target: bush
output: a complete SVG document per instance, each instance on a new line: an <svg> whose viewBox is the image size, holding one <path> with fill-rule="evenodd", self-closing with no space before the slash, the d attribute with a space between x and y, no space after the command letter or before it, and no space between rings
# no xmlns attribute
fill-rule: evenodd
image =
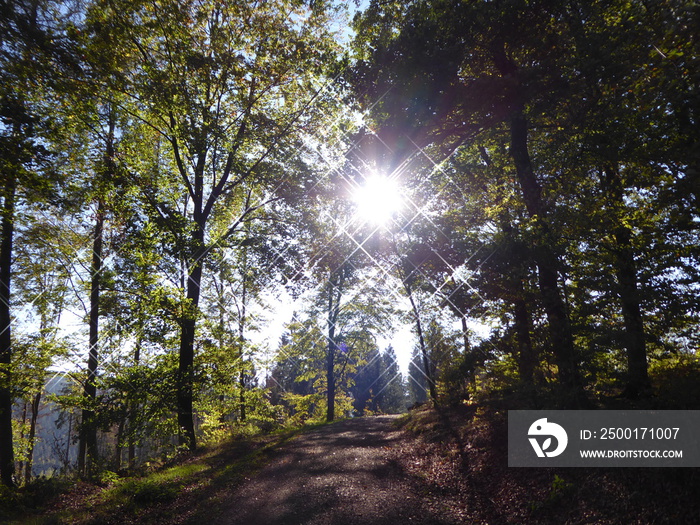
<svg viewBox="0 0 700 525"><path fill-rule="evenodd" d="M16 511L19 504L19 497L16 491L2 485L0 485L0 522L4 522L5 520L9 520L10 516Z"/></svg>
<svg viewBox="0 0 700 525"><path fill-rule="evenodd" d="M656 395L654 404L661 409L677 409L681 410L700 409L700 360L697 356L685 355L655 363L650 367L650 378Z"/></svg>
<svg viewBox="0 0 700 525"><path fill-rule="evenodd" d="M178 487L168 484L163 484L148 480L129 480L121 486L120 492L125 495L135 503L139 505L146 505L170 501L176 498L178 493Z"/></svg>
<svg viewBox="0 0 700 525"><path fill-rule="evenodd" d="M66 478L47 478L42 476L36 479L27 485L18 489L13 489L0 485L0 522L8 521L13 517L28 510L36 510L41 508L58 495L65 491L71 482Z"/></svg>

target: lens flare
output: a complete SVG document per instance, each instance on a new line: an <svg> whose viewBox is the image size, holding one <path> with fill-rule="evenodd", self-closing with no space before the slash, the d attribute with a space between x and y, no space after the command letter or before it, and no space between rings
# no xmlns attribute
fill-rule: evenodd
<svg viewBox="0 0 700 525"><path fill-rule="evenodd" d="M399 186L395 180L382 176L374 175L367 178L364 184L355 190L354 199L357 205L357 212L359 217L363 220L378 226L382 226L387 225L397 211L401 209L403 203Z"/></svg>

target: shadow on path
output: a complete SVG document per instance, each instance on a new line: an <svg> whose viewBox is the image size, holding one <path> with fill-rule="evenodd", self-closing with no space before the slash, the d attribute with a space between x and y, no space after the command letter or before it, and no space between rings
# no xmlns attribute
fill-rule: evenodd
<svg viewBox="0 0 700 525"><path fill-rule="evenodd" d="M401 438L401 432L393 424L396 416L375 416L344 421L323 427L303 435L281 447L267 466L255 474L234 491L217 525L251 525L392 524L402 523L439 525L449 523L425 506L420 490L395 461L391 460L391 447Z"/></svg>

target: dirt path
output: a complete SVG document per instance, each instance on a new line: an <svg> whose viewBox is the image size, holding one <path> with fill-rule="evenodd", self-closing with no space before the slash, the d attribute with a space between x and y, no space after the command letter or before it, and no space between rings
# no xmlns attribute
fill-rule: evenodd
<svg viewBox="0 0 700 525"><path fill-rule="evenodd" d="M366 524L429 524L436 525L454 523L438 515L422 496L419 484L408 476L392 457L391 450L402 440L402 432L396 429L393 416L378 416L349 420L326 426L303 435L280 448L270 463L246 481L232 494L232 498L217 525L254 524L277 525Z"/></svg>

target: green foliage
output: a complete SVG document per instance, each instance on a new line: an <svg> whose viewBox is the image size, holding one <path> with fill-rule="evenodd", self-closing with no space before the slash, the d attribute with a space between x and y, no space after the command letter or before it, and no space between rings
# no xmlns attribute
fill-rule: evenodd
<svg viewBox="0 0 700 525"><path fill-rule="evenodd" d="M576 491L576 485L572 482L567 481L557 474L555 474L549 491L544 500L530 503L530 511L535 517L540 513L545 513L549 510L565 505L574 500Z"/></svg>
<svg viewBox="0 0 700 525"><path fill-rule="evenodd" d="M115 425L124 425L125 429L118 438L121 446L134 445L144 445L147 441L158 448L171 449L170 438L176 430L176 423L174 419L175 405L173 398L175 390L175 366L173 356L162 356L154 361L153 365L134 365L118 369L104 378L104 393L100 398L95 409L100 427L106 432Z"/></svg>
<svg viewBox="0 0 700 525"><path fill-rule="evenodd" d="M12 424L13 424L12 428L14 439L14 448L15 460L21 464L29 460L29 450L33 445L28 436L30 426L28 420L21 421L13 419Z"/></svg>
<svg viewBox="0 0 700 525"><path fill-rule="evenodd" d="M166 484L147 479L145 480L130 480L120 484L117 493L117 497L126 498L136 504L146 506L155 504L168 502L176 497L179 491L177 484Z"/></svg>
<svg viewBox="0 0 700 525"><path fill-rule="evenodd" d="M398 375L398 367L386 367L376 345L376 335L386 328L392 310L389 305L379 294L380 288L370 288L361 280L362 268L359 257L353 260L357 267L344 268L340 273L330 272L330 278L322 274L320 287L303 320L296 318L288 326L289 331L278 350L276 362L268 380L273 402L283 405L295 424L318 418L323 411L345 418L354 411L361 414L366 410L381 411L377 396L390 384L384 377L388 371L391 379ZM383 403L385 409L395 411L404 410L396 407L397 401L390 408L390 402ZM329 381L332 381L333 401L329 401ZM330 254L324 264L332 264L333 259ZM366 406L368 399L374 396L371 406ZM333 410L329 412L329 402L333 402ZM389 399L391 390L386 393L385 399Z"/></svg>
<svg viewBox="0 0 700 525"><path fill-rule="evenodd" d="M0 168L5 246L13 233L13 253L3 253L13 281L2 306L11 327L0 356L0 392L6 405L48 399L76 416L83 409L96 415L77 429L95 425L120 456L100 458L104 467L121 470L126 449L174 455L173 435L213 446L226 438L348 414L396 412L433 389L439 401L457 404L472 398L525 407L557 405L569 395L560 389L563 379L608 403L619 395L646 395L647 369L654 396L644 403L663 408L696 408L700 314L699 160L697 9L687 0L582 2L432 0L417 2L372 0L355 19L354 58L345 57L332 28L342 6L327 2L210 2L95 0L86 3L10 2L0 18ZM349 195L373 171L384 171L403 185L404 207L380 228L362 222ZM301 301L262 386L259 356L265 353L265 302L285 284ZM89 320L92 281L100 285L97 397L83 397L87 334L63 326ZM399 321L413 324L419 344L405 385L391 354L378 347ZM23 421L13 421L13 443L5 424L2 453L26 463L32 450L30 410ZM64 396L45 396L45 380L54 366L73 368L74 390ZM98 216L104 219L102 270L92 275L92 243ZM572 360L561 360L561 333L573 342ZM144 485L143 502L172 496Z"/></svg>
<svg viewBox="0 0 700 525"><path fill-rule="evenodd" d="M600 390L623 390L631 397L645 388L648 361L688 345L697 331L697 228L697 191L683 182L695 178L697 155L690 152L699 139L686 123L697 120L694 91L679 87L698 84L686 76L685 65L697 62L697 47L674 34L673 26L689 27L697 16L680 0L669 10L637 2L536 4L514 0L503 3L440 1L405 3L370 2L368 10L355 18L357 59L353 81L370 114L376 134L406 165L401 169L432 178L428 191L441 191L442 207L434 223L419 234L441 259L418 259L424 284L440 291L464 268L468 293L457 294L450 307L459 315L469 312L508 329L494 331L493 344L517 359L516 368L499 369L501 360L480 365L507 379L515 369L522 380L546 391L552 372L562 374L559 336L570 318L575 362L581 362L582 381ZM553 267L559 276L559 323L543 280ZM516 114L527 124L523 158L512 141ZM430 165L415 161L414 150L430 158ZM647 46L649 41L669 42L668 49ZM549 333L542 330L544 316L549 324Z"/></svg>
<svg viewBox="0 0 700 525"><path fill-rule="evenodd" d="M367 356L364 363L360 364L354 378L354 383L350 390L352 394L354 412L359 415L367 415L383 413L403 413L407 407L407 388L403 378L399 371L395 353L391 346L382 353L375 349L371 350Z"/></svg>
<svg viewBox="0 0 700 525"><path fill-rule="evenodd" d="M46 505L52 501L59 495L63 493L71 486L71 482L67 479L56 477L47 478L40 476L18 490L0 486L0 519L9 522L13 520L22 519L23 514L33 513L39 511Z"/></svg>
<svg viewBox="0 0 700 525"><path fill-rule="evenodd" d="M655 393L654 406L663 409L697 410L700 405L700 360L697 355L679 355L679 356L655 362L650 369L650 374Z"/></svg>
<svg viewBox="0 0 700 525"><path fill-rule="evenodd" d="M120 478L118 474L114 472L107 470L103 470L105 471L100 472L99 481L101 485L108 486L117 483Z"/></svg>
<svg viewBox="0 0 700 525"><path fill-rule="evenodd" d="M15 490L0 484L0 517L4 520L9 520L20 507L18 494Z"/></svg>
<svg viewBox="0 0 700 525"><path fill-rule="evenodd" d="M289 411L288 416L288 422L295 426L304 424L309 421L321 421L325 413L325 399L322 393L316 394L301 395L292 393L286 393L282 395L282 400Z"/></svg>

